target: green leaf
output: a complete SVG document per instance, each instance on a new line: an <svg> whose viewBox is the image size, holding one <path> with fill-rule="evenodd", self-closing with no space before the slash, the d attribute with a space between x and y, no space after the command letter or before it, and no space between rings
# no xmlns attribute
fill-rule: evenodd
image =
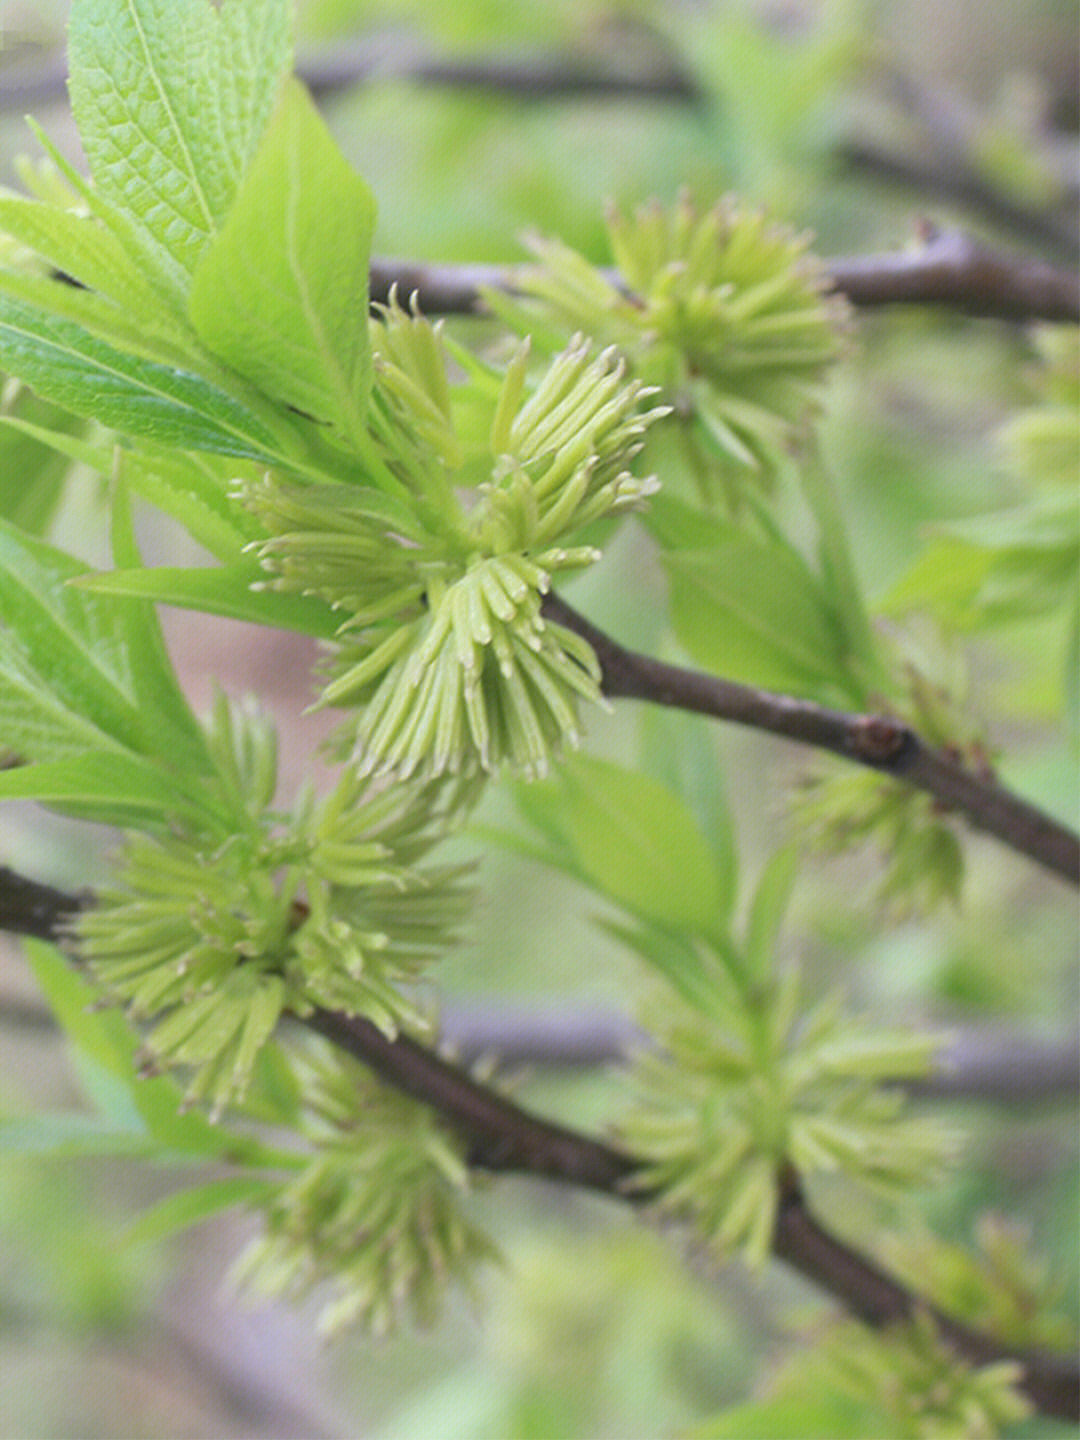
<svg viewBox="0 0 1080 1440"><path fill-rule="evenodd" d="M19 387L19 391L0 412L0 509L0 515L25 532L37 535L45 533L63 494L70 461L50 441L52 426L77 445L79 441L69 432L83 429L83 422L50 405L25 387Z"/></svg>
<svg viewBox="0 0 1080 1440"><path fill-rule="evenodd" d="M158 632L156 617L141 606L93 596L69 583L86 572L79 561L0 522L0 611L6 628L0 628L0 707L10 725L19 730L27 759L54 760L90 749L116 769L126 752L154 758L162 755L161 772L169 765L186 775L209 774L211 767L201 734L177 686ZM52 784L57 777L39 773L37 780Z"/></svg>
<svg viewBox="0 0 1080 1440"><path fill-rule="evenodd" d="M721 884L714 856L685 804L667 788L646 776L591 757L573 756L566 761L556 779L517 789L520 808L540 830L559 838L575 860L579 875L631 912L663 925L714 936L721 918Z"/></svg>
<svg viewBox="0 0 1080 1440"><path fill-rule="evenodd" d="M65 462L61 467L61 474L66 473L71 463L80 463L104 476L111 474L114 452L114 445L94 444L60 427L64 425L83 427L83 421L53 406L26 390L25 394L33 400L48 424L37 423L22 415L8 414L0 415L4 438L0 440L0 445L4 444L7 436L16 436L37 446L45 447ZM23 530L38 533L29 526L20 524L15 515L6 516ZM14 466L6 474L18 473Z"/></svg>
<svg viewBox="0 0 1080 1440"><path fill-rule="evenodd" d="M160 1240L182 1231L237 1205L257 1203L270 1197L279 1187L279 1181L251 1176L238 1176L229 1178L213 1180L178 1191L144 1210L126 1230L122 1239L127 1245Z"/></svg>
<svg viewBox="0 0 1080 1440"><path fill-rule="evenodd" d="M886 1435L889 1418L834 1389L827 1390L815 1383L804 1396L795 1393L745 1402L683 1433L683 1440L744 1440L751 1435L757 1440L859 1440L873 1434Z"/></svg>
<svg viewBox="0 0 1080 1440"><path fill-rule="evenodd" d="M78 588L104 595L138 596L160 603L221 615L230 618L331 639L342 623L329 606L316 597L283 593L269 588L256 589L252 586L265 584L265 572L253 565L245 563L229 566L192 568L160 567L87 574L76 582Z"/></svg>
<svg viewBox="0 0 1080 1440"><path fill-rule="evenodd" d="M672 619L678 640L695 662L725 678L832 699L847 683L838 630L822 585L796 550L778 538L765 542L729 523L668 499L655 502L646 521L664 548L661 558L670 583Z"/></svg>
<svg viewBox="0 0 1080 1440"><path fill-rule="evenodd" d="M147 737L145 723L136 706L129 658L124 642L124 623L115 604L73 590L66 582L85 571L84 564L0 522L0 614L9 633L9 654L17 647L23 663L15 681L38 677L42 691L55 699L58 714L61 706L71 717L74 734L84 738L88 725L124 748L142 751Z"/></svg>
<svg viewBox="0 0 1080 1440"><path fill-rule="evenodd" d="M105 200L132 217L137 241L148 270L181 307L201 251L223 223L271 111L280 77L290 62L288 0L231 0L218 8L204 0L74 0L69 25L69 84L73 111L95 183Z"/></svg>
<svg viewBox="0 0 1080 1440"><path fill-rule="evenodd" d="M229 485L239 472L237 462L205 454L140 449L123 455L123 475L133 491L184 526L194 538L222 563L238 563L246 543L266 537L256 519L229 496Z"/></svg>
<svg viewBox="0 0 1080 1440"><path fill-rule="evenodd" d="M169 658L157 613L153 604L130 599L117 605L117 630L126 649L131 671L135 703L140 713L151 722L155 755L166 756L171 766L209 775L214 767L202 728L194 717ZM136 541L123 454L117 464L112 497L111 538L114 561L119 565L133 565L142 561Z"/></svg>
<svg viewBox="0 0 1080 1440"><path fill-rule="evenodd" d="M110 737L57 696L42 677L27 666L16 641L9 632L0 631L0 727L4 748L24 761L49 761L74 756L89 750L107 750L110 746Z"/></svg>
<svg viewBox="0 0 1080 1440"><path fill-rule="evenodd" d="M0 1122L0 1153L28 1155L58 1160L81 1156L132 1156L151 1158L159 1151L156 1143L145 1133L115 1127L109 1121L96 1116L71 1113L60 1113L24 1119L11 1119Z"/></svg>
<svg viewBox="0 0 1080 1440"><path fill-rule="evenodd" d="M136 314L144 325L151 320L169 332L176 331L176 320L114 232L98 219L42 202L18 197L0 197L0 231L11 237L96 294L123 306L128 314Z"/></svg>
<svg viewBox="0 0 1080 1440"><path fill-rule="evenodd" d="M765 867L754 893L747 924L745 955L749 978L757 982L767 980L772 970L776 940L783 922L798 873L799 855L795 845L788 845L776 852Z"/></svg>
<svg viewBox="0 0 1080 1440"><path fill-rule="evenodd" d="M738 867L734 830L714 733L699 723L697 717L657 707L643 707L640 719L643 770L685 800L711 849L720 881L720 914L724 921L730 918L737 894Z"/></svg>
<svg viewBox="0 0 1080 1440"><path fill-rule="evenodd" d="M128 1090L132 1103L129 1118L137 1111L156 1159L198 1156L231 1160L235 1164L278 1166L294 1165L296 1157L249 1137L212 1124L196 1110L182 1111L183 1094L169 1076L141 1077L136 1056L139 1040L119 1010L99 1008L100 994L52 944L25 938L25 952L37 984L64 1031L85 1059L120 1082ZM96 1122L101 1144L123 1145L123 1135L114 1127ZM133 1150L138 1150L138 1134L133 1128L128 1137ZM86 1135L88 1149L94 1137L90 1131Z"/></svg>
<svg viewBox="0 0 1080 1440"><path fill-rule="evenodd" d="M46 294L23 283L15 287L11 276L5 276L0 294L0 364L49 400L76 414L92 418L113 429L173 446L265 460L288 459L298 454L299 442L284 419L272 422L201 375L121 350L79 321L58 314L41 302ZM95 297L84 297L80 303L87 307Z"/></svg>
<svg viewBox="0 0 1080 1440"><path fill-rule="evenodd" d="M32 799L103 823L139 825L151 817L179 814L200 822L206 819L205 803L175 783L163 768L124 751L87 751L75 756L0 770L0 799Z"/></svg>
<svg viewBox="0 0 1080 1440"><path fill-rule="evenodd" d="M345 161L303 88L294 82L287 87L222 232L204 252L193 278L188 310L199 337L211 351L269 395L334 428L346 442L358 443L372 370L368 332L368 270L375 206L369 189Z"/></svg>

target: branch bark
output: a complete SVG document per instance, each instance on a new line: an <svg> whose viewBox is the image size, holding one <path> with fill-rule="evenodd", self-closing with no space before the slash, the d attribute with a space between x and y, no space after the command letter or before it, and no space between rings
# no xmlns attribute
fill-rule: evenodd
<svg viewBox="0 0 1080 1440"><path fill-rule="evenodd" d="M530 1113L406 1036L390 1040L368 1020L318 1010L300 1021L372 1069L381 1079L431 1107L466 1144L470 1164L494 1172L517 1172L589 1188L639 1206L655 1198L646 1187L632 1184L642 1162L609 1145ZM774 1254L871 1325L883 1326L921 1311L930 1313L957 1355L975 1366L1006 1359L1018 1359L1025 1369L1023 1388L1034 1405L1044 1413L1074 1420L1080 1417L1080 1368L1074 1358L1046 1352L1016 1354L995 1340L956 1323L851 1247L822 1228L810 1212L794 1176L787 1175L774 1238ZM55 941L61 938L65 921L93 900L89 895L72 895L32 881L0 866L0 925L13 932Z"/></svg>
<svg viewBox="0 0 1080 1440"><path fill-rule="evenodd" d="M930 794L945 808L961 812L974 827L984 830L1073 884L1080 882L1080 838L1066 827L986 776L966 769L948 754L929 748L912 729L889 715L854 714L830 710L814 703L744 685L627 650L590 623L554 594L544 599L543 614L589 641L602 670L601 689L610 698L635 698L767 731L834 754L894 777Z"/></svg>
<svg viewBox="0 0 1080 1440"><path fill-rule="evenodd" d="M914 249L830 259L823 263L833 286L860 309L899 304L941 305L973 316L1020 322L1043 320L1061 322L1080 322L1080 278L1075 271L979 243L963 232L922 225ZM518 267L509 266L423 263L376 258L371 264L371 300L385 303L394 285L404 297L416 292L421 309L429 314L473 314L482 312L481 287L516 292ZM608 271L609 279L621 285L617 272Z"/></svg>

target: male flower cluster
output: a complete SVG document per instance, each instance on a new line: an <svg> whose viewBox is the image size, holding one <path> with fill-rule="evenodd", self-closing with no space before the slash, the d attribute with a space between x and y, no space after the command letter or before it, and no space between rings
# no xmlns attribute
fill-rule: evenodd
<svg viewBox="0 0 1080 1440"><path fill-rule="evenodd" d="M321 703L356 708L344 738L361 774L393 773L399 777L496 770L505 761L527 774L541 774L562 745L579 741L579 699L599 700L599 670L589 645L540 613L553 573L590 565L601 552L580 540L583 528L637 506L657 487L628 470L649 425L667 410L640 406L654 392L626 376L624 364L611 348L593 357L588 343L576 336L526 396L529 349L522 345L502 377L468 357L473 379L457 397L449 383L445 341L440 328L392 303L374 335L376 382L369 413L374 449L366 461L368 483L304 486L269 476L240 490L270 536L258 549L275 587L322 596L343 616Z"/></svg>

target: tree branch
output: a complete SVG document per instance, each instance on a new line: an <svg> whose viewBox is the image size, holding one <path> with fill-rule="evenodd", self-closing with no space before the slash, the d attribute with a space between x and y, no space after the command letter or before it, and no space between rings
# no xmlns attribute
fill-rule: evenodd
<svg viewBox="0 0 1080 1440"><path fill-rule="evenodd" d="M929 748L912 729L888 715L854 714L830 710L814 703L744 685L627 650L591 624L554 594L544 599L543 614L589 641L602 670L601 689L610 698L635 698L773 733L832 753L898 779L930 794L946 809L962 812L969 822L1074 884L1080 882L1080 839L1065 826L999 785L989 776L966 769L947 753Z"/></svg>
<svg viewBox="0 0 1080 1440"><path fill-rule="evenodd" d="M897 304L942 305L973 316L1014 321L1080 321L1080 279L1075 271L984 245L959 230L942 230L923 224L915 249L825 260L825 269L834 287L860 309ZM423 263L378 259L371 262L371 300L385 304L394 285L404 297L416 292L420 306L427 314L471 314L482 312L481 287L515 293L517 267L507 266ZM621 285L617 272L607 271L609 280Z"/></svg>
<svg viewBox="0 0 1080 1440"><path fill-rule="evenodd" d="M494 1172L517 1172L586 1187L635 1204L646 1204L654 1197L646 1187L632 1185L641 1162L620 1150L531 1114L404 1035L391 1040L366 1019L319 1010L299 1021L366 1065L382 1079L432 1108L467 1145L469 1164ZM823 1229L810 1213L794 1175L785 1176L773 1245L775 1255L820 1287L869 1324L879 1327L923 1311L931 1314L956 1354L976 1366L1004 1359L1019 1359L1026 1371L1021 1387L1040 1411L1067 1419L1080 1418L1080 1367L1073 1358L1051 1353L1014 1351L949 1319L855 1250ZM55 941L63 938L65 922L92 900L88 895L70 895L0 868L0 925L11 931Z"/></svg>

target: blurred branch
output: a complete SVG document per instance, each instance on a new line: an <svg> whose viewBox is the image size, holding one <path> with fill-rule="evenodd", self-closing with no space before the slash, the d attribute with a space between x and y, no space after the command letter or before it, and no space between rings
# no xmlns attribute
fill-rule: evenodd
<svg viewBox="0 0 1080 1440"><path fill-rule="evenodd" d="M560 1008L513 1005L494 1000L487 1003L447 1003L440 1008L440 1051L465 1068L494 1057L503 1069L527 1066L562 1068L594 1068L616 1063L651 1042L647 1034L615 1009L577 1004ZM928 1099L965 1099L1007 1106L1027 1106L1074 1098L1080 1078L1080 1044L1074 1034L1048 1035L1023 1026L952 1026L946 1033L938 1068L924 1080L906 1083L909 1093ZM60 1033L53 1012L39 1000L16 995L0 996L0 1026L17 1032ZM6 876L0 870L0 889Z"/></svg>
<svg viewBox="0 0 1080 1440"><path fill-rule="evenodd" d="M641 63L628 67L620 54L610 62L574 53L549 52L523 56L495 55L464 57L437 55L418 40L396 32L359 38L298 57L296 72L316 97L327 96L365 82L405 81L423 85L463 89L479 89L527 101L573 98L624 99L697 105L705 98L695 80L655 45ZM7 63L0 75L0 111L58 103L67 100L67 63L63 52Z"/></svg>
<svg viewBox="0 0 1080 1440"><path fill-rule="evenodd" d="M598 1066L615 1062L650 1042L647 1034L615 1010L595 1006L554 1009L508 1005L494 1000L487 1003L449 1004L441 1008L441 1033L447 1048L465 1065L493 1056L504 1066ZM937 1069L925 1080L907 1084L908 1091L929 1098L963 1098L1015 1105L1075 1096L1080 1078L1080 1042L1075 1034L1046 1035L1025 1026L948 1026Z"/></svg>
<svg viewBox="0 0 1080 1440"><path fill-rule="evenodd" d="M863 256L835 257L826 263L835 288L844 293L856 307L867 308L900 303L941 304L974 316L1021 321L1036 319L1067 322L1080 320L1080 279L1075 270L1056 267L1035 259L1015 255L983 245L961 231L923 228L921 245L911 250Z"/></svg>
<svg viewBox="0 0 1080 1440"><path fill-rule="evenodd" d="M900 155L851 139L839 145L835 158L842 167L893 184L899 184L924 196L963 206L1027 243L1036 243L1073 258L1080 252L1076 230L1051 213L1021 205L990 185L970 167L953 163L937 164Z"/></svg>
<svg viewBox="0 0 1080 1440"><path fill-rule="evenodd" d="M367 1019L319 1010L299 1021L360 1061L385 1081L432 1108L465 1142L470 1165L493 1172L517 1172L581 1186L639 1205L654 1199L647 1185L633 1183L642 1162L614 1147L535 1116L403 1034L391 1041ZM1067 1419L1080 1418L1080 1367L1074 1357L1030 1351L1019 1356L995 1340L959 1325L819 1225L808 1209L795 1177L786 1175L774 1236L774 1253L869 1324L879 1327L927 1311L957 1354L976 1366L1019 1357L1025 1372L1022 1388L1040 1411ZM0 868L0 900L0 913L8 930L51 940L61 940L65 921L90 901L88 896L68 895Z"/></svg>
<svg viewBox="0 0 1080 1440"><path fill-rule="evenodd" d="M825 269L835 289L844 293L856 307L869 308L897 304L942 305L974 316L1015 321L1080 321L1080 279L1074 269L1059 268L1044 262L986 246L957 230L937 231L923 225L915 249L825 260ZM371 299L385 304L394 285L404 297L416 292L420 306L427 314L469 314L482 312L481 287L516 292L515 266L420 263L375 259L371 268ZM613 283L621 284L616 272L607 272Z"/></svg>
<svg viewBox="0 0 1080 1440"><path fill-rule="evenodd" d="M927 792L944 808L961 812L972 825L987 832L1072 883L1080 883L1080 840L1074 832L995 782L992 776L967 769L946 752L929 748L911 728L889 715L853 714L830 710L808 701L747 686L698 671L671 665L625 649L552 594L545 599L542 613L583 637L592 646L602 671L601 689L610 698L635 698L770 732L838 755Z"/></svg>

